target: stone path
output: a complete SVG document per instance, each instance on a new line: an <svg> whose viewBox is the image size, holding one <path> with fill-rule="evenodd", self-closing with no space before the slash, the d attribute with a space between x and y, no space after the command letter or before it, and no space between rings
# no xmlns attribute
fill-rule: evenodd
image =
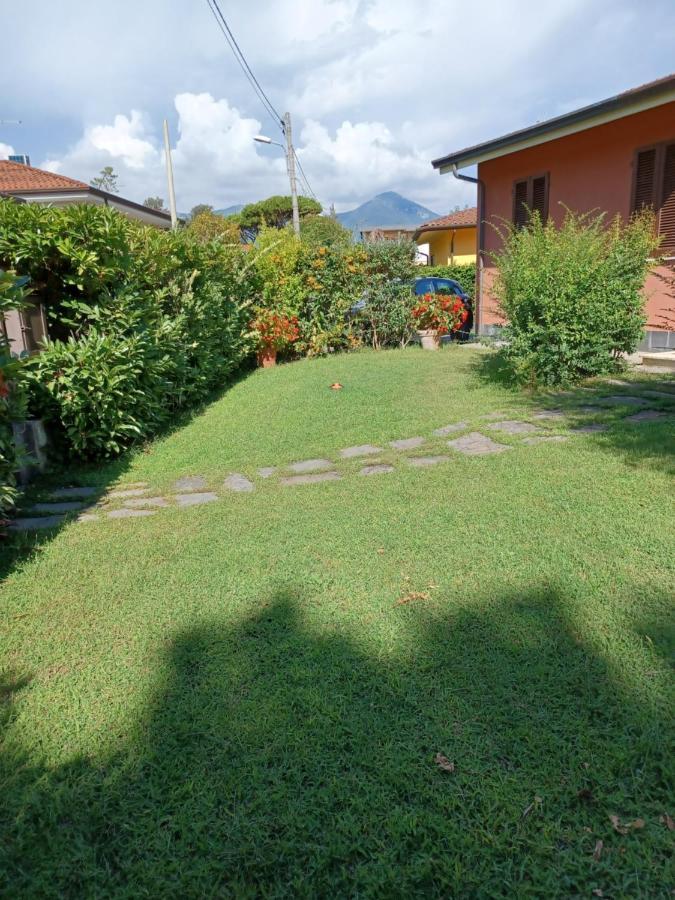
<svg viewBox="0 0 675 900"><path fill-rule="evenodd" d="M634 425L661 421L675 417L675 391L646 390L639 396L627 393L598 397L593 404L582 403L582 392L557 394L557 402L569 401L568 406L535 410L526 415L531 421L510 417L508 412L495 412L476 417L473 432L468 421L451 422L433 430L428 437L420 435L389 440L386 449L369 443L339 449L334 460L324 456L257 468L257 478L285 487L309 485L338 481L349 476L349 471L338 471L338 464L349 467L349 461L366 463L351 472L362 477L390 474L396 471L391 454L401 455L404 463L414 468L423 469L451 461L453 453L471 457L495 455L521 447L563 442L578 434L598 434L609 430L608 422L579 422L579 416L612 417ZM108 492L90 486L63 486L52 490L47 498L36 502L11 524L15 530L35 530L55 528L72 516L82 523L113 519L145 518L157 514L161 509L196 507L220 501L226 493L247 494L257 490L256 480L241 473L231 472L224 476L219 488L203 474L188 474L174 481L172 492L160 494L146 482L118 484ZM664 405L664 401L672 401L673 409L653 408L654 404ZM634 387L628 383L611 382L617 386ZM550 429L565 429L565 433L551 433ZM496 438L509 435L505 444ZM423 447L428 452L415 455ZM452 452L439 452L445 446ZM372 458L385 454L385 459Z"/></svg>

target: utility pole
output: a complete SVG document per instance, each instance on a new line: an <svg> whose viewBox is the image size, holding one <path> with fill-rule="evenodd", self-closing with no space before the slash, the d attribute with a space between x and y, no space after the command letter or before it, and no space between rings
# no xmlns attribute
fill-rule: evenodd
<svg viewBox="0 0 675 900"><path fill-rule="evenodd" d="M296 235L300 236L300 222L297 191L295 163L295 154L292 141L292 130L290 113L286 112L283 118L283 128L286 139L286 148L287 166L290 183L292 203L293 221L293 227Z"/></svg>
<svg viewBox="0 0 675 900"><path fill-rule="evenodd" d="M170 147L168 121L164 118L163 126L167 177L170 210L171 216L172 230L177 229L177 219L174 184Z"/></svg>

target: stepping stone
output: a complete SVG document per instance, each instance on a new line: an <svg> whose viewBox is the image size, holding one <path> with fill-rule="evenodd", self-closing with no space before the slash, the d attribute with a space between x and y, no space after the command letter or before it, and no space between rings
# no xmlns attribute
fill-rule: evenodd
<svg viewBox="0 0 675 900"><path fill-rule="evenodd" d="M108 518L119 519L150 516L155 514L155 510L146 510L126 508L123 508L106 513Z"/></svg>
<svg viewBox="0 0 675 900"><path fill-rule="evenodd" d="M237 492L252 492L255 488L254 484L244 476L238 473L233 473L226 478L223 485L230 490Z"/></svg>
<svg viewBox="0 0 675 900"><path fill-rule="evenodd" d="M494 442L488 437L478 432L472 432L467 435L447 442L448 446L458 451L467 455L476 455L493 454L512 449L512 447Z"/></svg>
<svg viewBox="0 0 675 900"><path fill-rule="evenodd" d="M174 484L174 489L178 491L190 491L194 490L197 491L206 487L207 482L205 476L188 476L177 480Z"/></svg>
<svg viewBox="0 0 675 900"><path fill-rule="evenodd" d="M556 419L561 419L565 418L565 411L559 408L548 410L543 410L536 413L532 416L535 420Z"/></svg>
<svg viewBox="0 0 675 900"><path fill-rule="evenodd" d="M666 399L675 402L675 393L668 392L656 390L644 390L643 395L651 398Z"/></svg>
<svg viewBox="0 0 675 900"><path fill-rule="evenodd" d="M389 441L389 445L393 448L399 450L407 450L416 448L422 445L426 440L422 437L412 437L412 438Z"/></svg>
<svg viewBox="0 0 675 900"><path fill-rule="evenodd" d="M522 444L533 445L548 442L563 442L568 440L568 437L563 435L552 435L548 436L534 436L523 439Z"/></svg>
<svg viewBox="0 0 675 900"><path fill-rule="evenodd" d="M574 433L598 433L603 432L608 430L608 426L606 425L596 423L594 424L590 424L569 429Z"/></svg>
<svg viewBox="0 0 675 900"><path fill-rule="evenodd" d="M186 507L204 504L218 500L218 496L212 492L200 492L202 493L179 494L176 495L176 501L180 507Z"/></svg>
<svg viewBox="0 0 675 900"><path fill-rule="evenodd" d="M341 479L341 475L334 471L320 473L290 476L281 479L281 484L285 486L312 484L327 481L335 481Z"/></svg>
<svg viewBox="0 0 675 900"><path fill-rule="evenodd" d="M148 488L131 488L129 489L113 491L106 496L109 498L120 499L130 497L141 496L147 492Z"/></svg>
<svg viewBox="0 0 675 900"><path fill-rule="evenodd" d="M490 424L486 426L488 429L500 431L510 434L516 434L536 432L538 428L530 423L514 420L506 420Z"/></svg>
<svg viewBox="0 0 675 900"><path fill-rule="evenodd" d="M34 504L29 511L32 512L59 513L64 513L83 509L85 504L76 501L72 502L64 501L62 502L42 502Z"/></svg>
<svg viewBox="0 0 675 900"><path fill-rule="evenodd" d="M139 508L148 506L153 507L168 507L169 504L165 497L157 496L159 497L151 497L131 498L126 501L126 507Z"/></svg>
<svg viewBox="0 0 675 900"><path fill-rule="evenodd" d="M407 458L408 463L415 467L426 467L450 460L450 457L446 455L437 455L435 456L431 456L411 457Z"/></svg>
<svg viewBox="0 0 675 900"><path fill-rule="evenodd" d="M493 412L478 417L482 420L487 420L502 419L505 415L509 414L505 412Z"/></svg>
<svg viewBox="0 0 675 900"><path fill-rule="evenodd" d="M365 476L387 473L394 471L394 466L386 464L380 464L378 465L367 465L360 470L360 475Z"/></svg>
<svg viewBox="0 0 675 900"><path fill-rule="evenodd" d="M294 472L301 474L311 472L331 469L333 464L330 460L319 458L317 459L310 459L296 462L291 464L288 468Z"/></svg>
<svg viewBox="0 0 675 900"><path fill-rule="evenodd" d="M99 516L95 514L91 513L82 513L77 517L76 521L79 523L86 523L99 520Z"/></svg>
<svg viewBox="0 0 675 900"><path fill-rule="evenodd" d="M58 499L64 499L87 498L95 495L98 493L98 489L93 487L66 487L53 490L50 494L51 497Z"/></svg>
<svg viewBox="0 0 675 900"><path fill-rule="evenodd" d="M383 452L382 448L381 448L368 444L354 446L342 449L340 452L341 458L351 458L372 455Z"/></svg>
<svg viewBox="0 0 675 900"><path fill-rule="evenodd" d="M260 477L264 479L268 478L274 474L277 470L277 466L272 466L268 467L263 467L258 469L258 473Z"/></svg>
<svg viewBox="0 0 675 900"><path fill-rule="evenodd" d="M665 412L661 412L654 410L645 410L628 416L625 421L638 423L645 421L655 421L667 418L667 414Z"/></svg>
<svg viewBox="0 0 675 900"><path fill-rule="evenodd" d="M649 404L644 398L630 395L613 395L597 399L598 402L604 405L615 406L643 406Z"/></svg>
<svg viewBox="0 0 675 900"><path fill-rule="evenodd" d="M606 378L603 383L615 386L626 387L632 387L634 386L631 382L624 380L612 378Z"/></svg>
<svg viewBox="0 0 675 900"><path fill-rule="evenodd" d="M64 517L59 515L51 516L18 518L13 520L10 527L15 530L25 531L26 530L39 530L43 529L54 528L58 526L64 521Z"/></svg>
<svg viewBox="0 0 675 900"><path fill-rule="evenodd" d="M463 422L458 423L450 424L437 429L433 431L433 435L438 436L444 436L459 431L464 430L469 426Z"/></svg>
<svg viewBox="0 0 675 900"><path fill-rule="evenodd" d="M602 407L594 405L582 405L578 407L577 411L587 414L597 414L606 412L606 410Z"/></svg>

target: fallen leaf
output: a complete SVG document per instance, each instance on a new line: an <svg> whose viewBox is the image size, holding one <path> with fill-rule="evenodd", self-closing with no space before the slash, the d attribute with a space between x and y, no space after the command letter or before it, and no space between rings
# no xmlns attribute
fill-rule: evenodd
<svg viewBox="0 0 675 900"><path fill-rule="evenodd" d="M343 388L342 384L336 382L336 383L331 384L330 387L333 390L339 390Z"/></svg>
<svg viewBox="0 0 675 900"><path fill-rule="evenodd" d="M593 854L593 860L599 861L601 857L604 844L602 840L597 840L595 846ZM601 892L598 896L602 896ZM596 893L595 891L592 893Z"/></svg>
<svg viewBox="0 0 675 900"><path fill-rule="evenodd" d="M626 827L621 825L619 817L616 815L610 815L609 818L615 831L623 835L627 834L629 829Z"/></svg>
<svg viewBox="0 0 675 900"><path fill-rule="evenodd" d="M604 897L604 893L602 889L601 888L597 888L592 890L592 895L600 897ZM598 842L601 843L603 842Z"/></svg>
<svg viewBox="0 0 675 900"><path fill-rule="evenodd" d="M426 600L430 599L429 593L425 592L421 592L411 591L399 598L395 605L404 605L416 600Z"/></svg>
<svg viewBox="0 0 675 900"><path fill-rule="evenodd" d="M435 763L443 770L452 773L455 771L455 764L446 757L439 752L435 757Z"/></svg>
<svg viewBox="0 0 675 900"><path fill-rule="evenodd" d="M377 553L381 555L384 554L385 550L384 548L378 548Z"/></svg>
<svg viewBox="0 0 675 900"><path fill-rule="evenodd" d="M671 831L675 830L675 821L669 814L665 813L660 816L659 821L664 825Z"/></svg>
<svg viewBox="0 0 675 900"><path fill-rule="evenodd" d="M628 827L635 830L645 828L645 820L641 818L638 818L631 823L630 823Z"/></svg>
<svg viewBox="0 0 675 900"><path fill-rule="evenodd" d="M542 802L542 798L535 795L533 802L528 805L524 810L522 814L522 818L527 817L535 807L540 806Z"/></svg>

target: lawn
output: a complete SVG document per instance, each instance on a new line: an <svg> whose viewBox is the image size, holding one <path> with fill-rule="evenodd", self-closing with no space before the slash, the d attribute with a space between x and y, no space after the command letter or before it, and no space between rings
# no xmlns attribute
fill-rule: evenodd
<svg viewBox="0 0 675 900"><path fill-rule="evenodd" d="M645 376L630 388L599 383L557 397L527 396L488 378L490 361L477 350L450 347L435 355L414 349L304 361L254 373L238 382L189 423L119 463L74 473L74 479L103 488L147 481L153 494L169 496L177 478L200 474L219 500L190 508L166 507L147 517L68 523L57 532L16 538L1 547L6 576L1 586L0 896L13 897L670 897L673 794L672 633L675 564L674 417L633 424L622 404L584 413L578 405L656 387ZM342 480L284 487L280 471L262 480L256 470L314 457L333 459ZM511 449L473 457L451 450L433 430L460 421ZM569 439L535 444L487 428L496 413ZM365 478L358 472L370 459L339 459L340 448L367 443L385 448L376 458L394 470ZM254 492L228 493L221 485L233 471L255 483ZM449 454L448 461L418 469L406 459L423 454ZM424 436L425 446L404 452L391 449L389 440ZM569 424L607 423L607 432L569 434ZM563 407L568 419L535 419L545 406ZM666 398L651 398L654 409L674 409Z"/></svg>

